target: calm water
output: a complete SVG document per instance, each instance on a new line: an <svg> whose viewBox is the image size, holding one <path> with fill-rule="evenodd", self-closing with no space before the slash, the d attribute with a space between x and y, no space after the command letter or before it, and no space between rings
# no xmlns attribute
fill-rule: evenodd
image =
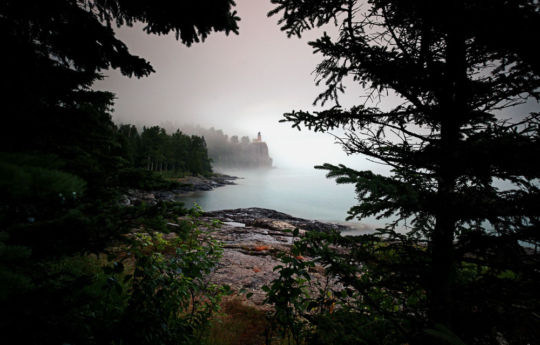
<svg viewBox="0 0 540 345"><path fill-rule="evenodd" d="M327 179L324 171L309 169L302 170L296 169L274 168L273 169L249 170L230 170L221 172L240 177L234 185L220 187L208 192L196 192L181 199L188 207L196 203L207 211L236 208L259 207L272 209L298 217L323 221L344 222L347 215L347 210L356 203L354 185L337 185L333 179ZM350 222L356 229L363 230L372 228L376 221L367 219L364 223Z"/></svg>

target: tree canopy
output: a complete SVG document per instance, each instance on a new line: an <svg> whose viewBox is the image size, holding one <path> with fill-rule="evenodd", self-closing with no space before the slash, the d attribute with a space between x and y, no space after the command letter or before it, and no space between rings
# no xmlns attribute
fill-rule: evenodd
<svg viewBox="0 0 540 345"><path fill-rule="evenodd" d="M203 40L213 31L238 32L238 18L233 10L234 2L230 0L217 0L198 2L161 1L150 3L145 1L58 0L48 1L7 1L0 3L0 28L4 51L0 61L5 68L0 91L2 98L4 117L12 122L13 126L3 126L2 146L18 150L25 147L47 145L76 123L75 117L82 117L81 112L94 109L101 113L110 109L113 97L111 93L92 91L90 87L94 81L102 78L101 71L111 68L118 69L126 76L144 77L153 72L152 66L143 58L131 54L127 46L116 37L114 27L140 22L145 25L144 29L147 33L160 35L174 33L179 40L187 45Z"/></svg>
<svg viewBox="0 0 540 345"><path fill-rule="evenodd" d="M190 257L175 262L165 261L160 251L167 242L160 239L159 248L153 246L155 238L142 238L133 242L124 234L134 228L145 227L148 231L163 230L187 212L176 205L160 204L153 207L144 204L124 208L120 202L121 192L128 188L169 184L138 168L141 149L157 168L151 170L167 170L167 162L174 160L185 162L181 172L208 173L210 169L204 139L176 134L168 137L157 128L142 148L132 144L140 137L132 126L118 128L111 120L114 94L92 90L92 83L102 78L104 70L117 69L127 77L145 77L154 71L151 64L143 58L132 54L124 42L117 38L114 28L143 22L146 33L159 35L172 33L186 46L202 41L213 32L238 33L237 20L233 0L184 1L76 0L7 0L0 2L0 38L3 50L0 59L3 70L0 86L2 125L0 131L0 273L0 343L38 344L171 343L187 343L193 341L195 331L209 315L207 311L214 307L222 290L206 291L201 277L214 261L219 251L215 243L189 243ZM212 294L212 301L186 319L177 313L189 304L186 294L204 291ZM132 271L126 271L117 256L106 256L111 247L131 249ZM185 273L185 280L164 281L155 278L164 272L173 277L189 267L194 274ZM191 232L191 241L199 242L195 229L178 226L179 237ZM136 327L145 339L136 336L131 328L138 322L142 323ZM156 152L156 148L164 150L188 150L184 152ZM206 247L211 247L211 254L205 253Z"/></svg>
<svg viewBox="0 0 540 345"><path fill-rule="evenodd" d="M439 324L474 343L487 341L487 318L499 329L503 328L493 310L500 308L512 313L507 307L510 301L525 300L531 296L530 284L538 279L532 268L538 261L528 248L539 245L540 197L538 181L540 171L534 161L539 152L540 113L523 114L519 105L539 100L540 78L536 46L540 9L537 1L507 1L455 0L442 2L381 0L360 1L348 0L317 1L273 0L276 7L269 15L281 15L280 26L290 36L299 36L307 30L333 23L340 29L336 37L326 34L309 44L325 58L315 70L326 89L315 102L333 102L334 106L319 112L293 111L283 116L295 126L324 132L343 127L345 135L338 139L348 154L360 154L393 168L389 176L327 164L317 167L329 171L328 176L337 178L337 183L355 183L359 203L348 211L351 219L371 216L390 217L381 237L407 246L408 250L391 247L402 255L403 266L396 264L370 286L379 286L397 301L413 294L407 284L427 292L425 311L416 310L413 318L417 324L425 320L425 326ZM360 105L345 109L339 105L339 96L347 80L359 83L367 91ZM499 280L497 274L506 269L519 272L522 295L509 295L507 281ZM332 262L346 283L368 294L368 289L342 270L337 259ZM473 281L464 281L463 270L468 264L486 269ZM385 265L371 250L351 259L361 265L375 261ZM501 296L491 305L482 295L490 285ZM391 107L385 106L384 97L390 94L399 98L399 105ZM505 336L526 343L514 329L507 326ZM399 303L402 320L412 317L405 314L406 302ZM474 302L482 306L477 314L470 311ZM536 299L529 306L528 313L539 307ZM389 275L403 277L402 286ZM371 243L372 237L367 236L358 240ZM477 329L472 331L469 322L476 323ZM532 340L534 327L527 330Z"/></svg>

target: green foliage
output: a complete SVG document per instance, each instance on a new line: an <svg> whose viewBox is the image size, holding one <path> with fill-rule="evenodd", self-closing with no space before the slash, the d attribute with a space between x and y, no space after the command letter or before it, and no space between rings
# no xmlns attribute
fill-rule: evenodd
<svg viewBox="0 0 540 345"><path fill-rule="evenodd" d="M139 168L130 167L130 168L121 169L118 173L118 186L122 188L134 188L153 191L158 190L171 190L176 188L180 185L177 182L165 179L163 176L157 173Z"/></svg>
<svg viewBox="0 0 540 345"><path fill-rule="evenodd" d="M175 177L182 176L186 173L207 175L212 172L205 141L202 137L184 135L178 130L171 135L167 134L164 129L158 126L144 127L140 135L135 127L131 125L121 125L118 130L118 136L123 150L124 156L130 167L135 167L128 171L127 181L120 177L120 181L131 182L138 182L143 188L150 187L149 181L152 175L135 172L137 168L155 172L167 177Z"/></svg>
<svg viewBox="0 0 540 345"><path fill-rule="evenodd" d="M163 230L185 212L176 205L122 207L119 201L122 190L128 187L171 187L163 179L133 170L138 147L130 142L129 128L117 128L111 120L114 94L92 90L92 83L102 78L102 70L113 68L128 76L144 77L153 72L151 65L142 58L131 54L127 46L116 37L114 26L132 25L137 22L145 23L146 32L160 34L175 33L179 40L188 45L205 39L212 31L237 32L237 18L230 0L191 3L166 1L156 5L134 1L8 0L0 2L0 36L5 54L0 55L0 63L7 68L0 81L3 124L0 130L0 187L2 191L0 202L0 343L43 344L125 344L132 326L124 323L127 311L136 308L135 295L141 303L145 296L133 294L133 287L145 278L141 274L134 280L120 262L107 262L102 253L111 248L127 248L127 233L140 226L147 226L148 231ZM164 255L152 276L184 266L199 267L197 262L167 263ZM173 298L154 298L168 287L156 286L157 291L144 290L155 303L169 303ZM147 308L164 309L174 319L173 304L161 306L147 304ZM189 327L198 329L208 312L197 312L199 323L190 321ZM206 153L200 138L195 140L198 159ZM201 268L203 275L214 256L208 256ZM211 169L202 158L195 169ZM151 328L154 339L168 335ZM191 232L190 226L177 226L185 235ZM201 246L188 255L199 258L196 254Z"/></svg>
<svg viewBox="0 0 540 345"><path fill-rule="evenodd" d="M454 345L467 345L447 328L441 325L436 325L436 329L428 329L427 328L426 333L431 335L436 338L442 340L444 343Z"/></svg>
<svg viewBox="0 0 540 345"><path fill-rule="evenodd" d="M295 242L290 255L281 258L285 265L276 266L281 276L266 289L268 296L267 301L275 306L275 319L284 331L291 330L295 344L307 343L312 344L395 344L403 342L414 333L414 327L422 329L426 307L425 295L418 287L418 277L414 280L410 277L416 277L423 272L423 262L410 262L408 271L404 270L394 271L395 267L401 267L405 250L415 250L403 244L398 245L382 242L374 236L358 237L341 237L338 232L326 233L309 233ZM324 276L309 274L312 267L324 268ZM299 254L314 258L309 260ZM337 251L337 248L347 249Z"/></svg>
<svg viewBox="0 0 540 345"><path fill-rule="evenodd" d="M290 253L284 253L280 254L280 259L284 264L276 266L273 271L279 271L279 277L273 281L270 286L263 286L262 290L267 293L266 303L272 304L276 309L271 320L277 325L281 326L280 330L283 337L287 337L290 344L291 340L296 344L301 344L301 341L304 337L305 328L307 323L304 318L305 314L312 308L312 300L309 294L309 283L311 278L308 272L309 267L313 267L313 263L300 259L301 252L298 247L293 246ZM298 235L298 230L295 230L293 234Z"/></svg>
<svg viewBox="0 0 540 345"><path fill-rule="evenodd" d="M222 295L229 292L229 287L210 284L206 278L217 262L222 252L221 244L210 237L210 232L199 230L198 211L193 209L188 220L175 220L186 211L173 204L149 207L142 205L138 209L132 208L130 226L143 227L151 232L131 234L130 244L118 241L116 247L109 248L109 259L105 254L93 255L78 254L31 261L31 253L28 248L9 244L7 236L3 232L0 244L0 270L3 284L0 294L3 339L19 339L20 343L116 344L120 343L155 344L196 344L205 333L213 313L218 310ZM153 230L175 222L176 226L168 227L175 231L166 236Z"/></svg>
<svg viewBox="0 0 540 345"><path fill-rule="evenodd" d="M16 274L24 276L25 285L16 290L12 280L7 286L11 287L6 299L2 299L2 334L0 339L8 343L14 339L23 344L51 344L65 342L83 344L91 344L96 343L95 337L102 335L116 318L119 310L123 308L124 300L116 291L110 289L108 283L110 277L102 273L100 262L94 257L76 255L64 257L60 259L35 261L17 261L14 266ZM2 261L6 258L2 254Z"/></svg>
<svg viewBox="0 0 540 345"><path fill-rule="evenodd" d="M284 264L276 267L280 277L264 290L268 293L267 301L276 308L272 320L281 327L283 337L290 336L294 344L388 344L445 342L451 344L471 343L488 344L494 335L493 327L502 335L516 343L526 343L534 334L535 320L530 317L539 307L539 300L533 297L537 286L536 282L524 272L513 270L502 271L493 265L473 263L474 258L468 258L460 262L457 269L453 311L455 319L453 325L460 335L442 325L432 325L429 318L428 288L431 274L431 260L427 247L406 236L390 241L382 234L343 237L338 233L323 233L311 232L296 241L290 255L285 256L282 260ZM313 267L324 268L324 276L311 274ZM530 267L536 263L530 262L523 265ZM516 322L508 322L509 314Z"/></svg>
<svg viewBox="0 0 540 345"><path fill-rule="evenodd" d="M38 200L49 199L53 196L57 196L60 199L81 197L85 190L86 182L80 178L71 174L56 170L33 166L21 166L5 162L0 162L0 188L8 193L4 197L10 200L22 200L27 201L31 199Z"/></svg>
<svg viewBox="0 0 540 345"><path fill-rule="evenodd" d="M356 310L367 310L368 315L378 315L393 324L398 336L390 334L391 342L430 342L436 334L440 341L444 331L424 332L439 325L447 329L445 340L482 344L503 340L518 344L533 342L540 322L535 316L539 301L533 290L538 287L538 252L530 249L539 245L538 228L540 222L538 181L540 170L531 161L539 152L540 117L537 112L519 114L524 108L515 107L525 103L538 104L540 84L538 52L525 42L539 40L533 35L539 24L539 4L535 1L448 1L435 4L429 1L371 0L367 2L345 0L323 1L272 0L276 7L270 14L280 14L282 28L290 36L332 23L338 26L338 35L325 34L309 44L325 58L317 67L318 81L326 86L315 102L335 102L334 106L318 112L293 111L284 115L284 121L316 131L324 132L340 129L342 134L338 139L348 154L359 154L390 167L390 173L385 175L328 164L318 166L339 183L354 183L359 203L349 210L349 218L377 217L390 220L377 236L361 236L354 240L321 239L317 246L324 248L326 242L340 253L322 252L313 245L314 258L321 258L328 272L358 293ZM339 96L350 79L366 89L365 103L345 109L339 103ZM505 313L521 320L512 326L503 320ZM386 95L393 95L398 102L383 103ZM385 339L385 334L376 334L379 340Z"/></svg>
<svg viewBox="0 0 540 345"><path fill-rule="evenodd" d="M136 342L142 344L194 344L199 342L209 324L212 314L218 310L221 296L229 291L228 287L210 284L206 278L222 253L221 245L207 234L195 228L188 232L168 241L160 233L148 234L137 234L134 245L131 249L136 261L131 283L131 293L124 321L128 342Z"/></svg>
<svg viewBox="0 0 540 345"><path fill-rule="evenodd" d="M31 250L28 248L23 246L11 245L4 243L8 240L9 236L6 232L0 232L0 303L4 303L9 300L10 297L22 291L26 291L32 287L31 279L28 277L24 271L25 266L29 264L28 260L31 254Z"/></svg>

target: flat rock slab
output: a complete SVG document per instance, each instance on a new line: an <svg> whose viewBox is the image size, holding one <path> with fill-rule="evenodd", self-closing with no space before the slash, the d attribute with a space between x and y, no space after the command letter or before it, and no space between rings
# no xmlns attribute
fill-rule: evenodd
<svg viewBox="0 0 540 345"><path fill-rule="evenodd" d="M223 255L210 277L211 283L228 285L235 291L243 290L253 294L250 300L252 304L262 305L265 297L262 287L271 283L279 275L272 270L281 263L277 257L279 253L288 252L293 242L293 237L291 233L272 229L249 226L224 224L213 231L213 237L221 241L224 247ZM204 217L203 221L210 223L213 219Z"/></svg>
<svg viewBox="0 0 540 345"><path fill-rule="evenodd" d="M226 284L236 291L243 289L248 293L252 293L251 302L257 305L263 304L265 296L261 286L268 285L279 276L272 269L279 264L279 261L270 255L254 255L242 252L232 248L225 248L223 255L216 269L211 276L211 282L218 284Z"/></svg>
<svg viewBox="0 0 540 345"><path fill-rule="evenodd" d="M312 221L294 217L272 210L256 208L206 212L202 220L210 225L215 218L224 222L220 227L214 230L213 236L223 242L224 248L223 256L210 277L211 282L217 284L226 284L236 291L244 290L248 293L252 293L251 304L262 306L266 295L262 290L263 285L270 285L272 281L278 277L278 273L273 271L274 267L282 263L278 259L279 254L289 251L295 239L290 230L298 228L300 237L307 231L327 231L334 228L334 224ZM316 267L311 271L312 279L321 281L325 280L323 267Z"/></svg>
<svg viewBox="0 0 540 345"><path fill-rule="evenodd" d="M269 209L253 207L251 208L245 208L222 210L203 213L206 216L226 222L232 221L258 227L270 227L281 230L288 228L292 230L296 228L313 231L322 231L326 232L332 230L337 230L341 231L350 230L353 228L340 224L305 219L292 216L284 213Z"/></svg>

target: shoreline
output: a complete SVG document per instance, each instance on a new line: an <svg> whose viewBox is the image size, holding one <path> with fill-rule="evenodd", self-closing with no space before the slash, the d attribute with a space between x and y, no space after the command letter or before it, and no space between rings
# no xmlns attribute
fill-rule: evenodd
<svg viewBox="0 0 540 345"><path fill-rule="evenodd" d="M182 185L180 187L171 191L179 196L183 195L190 192L206 191L210 191L216 188L228 185L233 185L237 184L234 181L242 178L240 177L218 173L214 173L211 177L195 176L189 176L176 179L174 180Z"/></svg>
<svg viewBox="0 0 540 345"><path fill-rule="evenodd" d="M236 185L234 181L242 177L233 176L219 173L214 173L211 177L197 176L190 176L173 179L181 185L175 189L167 190L154 190L148 191L137 189L129 189L123 197L122 204L123 206L137 205L138 203L145 202L154 206L159 201L175 201L179 198L187 196L191 193L203 191L210 191L216 188L228 185Z"/></svg>
<svg viewBox="0 0 540 345"><path fill-rule="evenodd" d="M365 234L375 232L376 226L372 224L363 223L351 221L335 220L321 220L313 218L301 218L279 211L274 208L265 208L250 206L238 208L224 208L209 210L203 209L204 214L215 215L218 220L245 223L248 225L256 225L255 218L263 218L286 221L293 225L311 230L329 229L333 228L340 231L345 235L354 235ZM220 187L238 184L234 181L245 178L221 173L214 173L211 177L197 176L190 176L174 179L182 185L174 189L166 190L147 191L132 189L128 190L124 197L122 204L127 206L131 205L135 205L142 202L153 205L160 201L178 201L182 202L182 198L191 196L199 192L208 192Z"/></svg>
<svg viewBox="0 0 540 345"><path fill-rule="evenodd" d="M333 229L342 231L349 228L343 225L299 218L284 213L269 209L253 207L204 212L201 218L203 224L214 224L217 219L221 223L217 228L209 227L213 237L223 243L223 253L213 272L209 276L210 282L220 285L228 285L243 302L260 309L270 309L265 303L266 294L261 287L271 284L280 275L273 268L283 263L279 259L280 254L289 253L294 241L309 231L318 231L327 232ZM327 282L334 285L339 285L335 279L328 279L323 266L317 265L309 269L313 282ZM295 238L290 230L298 229L298 237ZM248 300L242 292L253 294ZM312 258L306 256L303 260L308 260Z"/></svg>
<svg viewBox="0 0 540 345"><path fill-rule="evenodd" d="M296 239L290 230L298 229L298 236L301 237L307 232L315 231L328 232L335 229L341 232L350 232L355 230L353 226L330 222L326 222L296 217L276 210L256 207L212 211L204 211L199 219L201 223L201 230L210 231L214 238L223 244L222 256L208 278L213 284L230 286L236 297L241 299L245 304L264 310L271 307L264 303L267 294L261 289L279 277L273 268L283 263L279 259L280 254L290 253L291 248ZM160 200L173 200L178 193L178 189L173 191L141 192L132 192L130 204L134 205L141 202L156 203ZM200 188L204 190L211 190L222 185L233 184L237 177L222 175L212 180L205 178L189 178L196 183L186 188L190 190ZM314 266L310 272L314 281L322 282L327 280L324 268L320 266ZM248 300L243 292L253 294ZM212 225L218 220L220 224L217 228ZM172 233L166 236L176 236Z"/></svg>
<svg viewBox="0 0 540 345"><path fill-rule="evenodd" d="M355 229L350 226L333 222L325 222L321 221L296 217L288 214L271 209L256 207L246 208L227 209L212 211L204 211L203 216L213 218L225 223L230 223L243 224L243 226L268 226L273 227L278 222L292 226L292 228L300 228L307 231L320 231L327 232L331 230L348 231Z"/></svg>

